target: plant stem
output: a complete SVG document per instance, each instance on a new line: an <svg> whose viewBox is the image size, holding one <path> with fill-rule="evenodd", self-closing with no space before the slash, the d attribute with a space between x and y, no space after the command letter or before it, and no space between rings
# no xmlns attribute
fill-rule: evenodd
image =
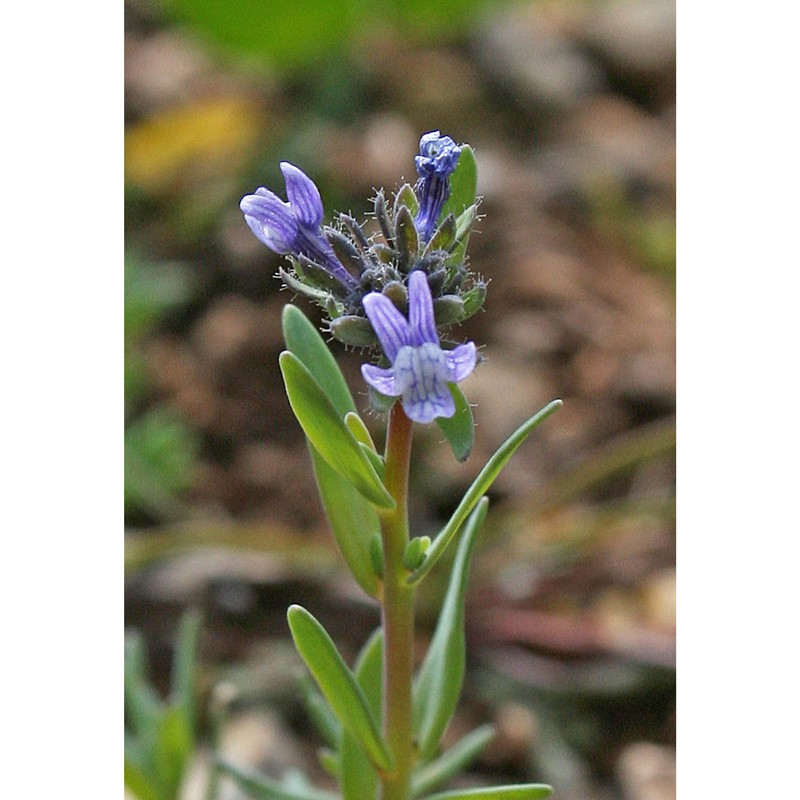
<svg viewBox="0 0 800 800"><path fill-rule="evenodd" d="M384 560L384 587L382 603L382 620L384 635L384 734L394 761L393 771L382 776L383 800L408 800L410 795L411 773L414 755L412 686L414 662L414 587L407 584L409 572L402 559L409 539L408 522L408 481L412 435L412 423L406 415L399 401L391 409L385 451L385 485L396 501L396 509L381 513Z"/></svg>

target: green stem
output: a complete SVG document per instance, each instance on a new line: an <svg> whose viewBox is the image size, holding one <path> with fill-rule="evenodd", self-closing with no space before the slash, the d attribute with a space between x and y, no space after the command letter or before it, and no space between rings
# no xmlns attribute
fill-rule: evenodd
<svg viewBox="0 0 800 800"><path fill-rule="evenodd" d="M414 587L408 584L409 570L405 567L403 557L409 539L408 522L408 481L412 435L412 424L397 401L390 412L385 455L385 485L396 502L396 509L381 513L384 560L384 582L382 604L382 619L384 635L384 734L394 761L393 771L382 776L383 800L407 800L410 796L411 775L414 757L412 688L414 661Z"/></svg>

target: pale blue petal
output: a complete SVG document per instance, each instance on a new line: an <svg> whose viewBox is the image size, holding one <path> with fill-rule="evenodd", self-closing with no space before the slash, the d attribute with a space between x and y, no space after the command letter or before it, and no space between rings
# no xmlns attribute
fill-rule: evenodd
<svg viewBox="0 0 800 800"><path fill-rule="evenodd" d="M412 343L416 346L426 343L439 344L439 338L435 322L432 298L426 275L422 270L415 270L410 275L408 284L409 288L409 321L411 329Z"/></svg>
<svg viewBox="0 0 800 800"><path fill-rule="evenodd" d="M364 309L387 357L393 364L400 348L411 344L411 332L408 322L387 297L374 291L364 296L363 303Z"/></svg>
<svg viewBox="0 0 800 800"><path fill-rule="evenodd" d="M310 178L297 167L287 162L281 162L280 167L284 176L286 188L287 197L298 220L302 224L315 230L320 227L324 212L321 198L318 188Z"/></svg>
<svg viewBox="0 0 800 800"><path fill-rule="evenodd" d="M446 384L442 384L437 392L428 393L422 396L415 396L408 392L408 398L404 392L402 402L403 408L409 418L418 423L427 424L440 417L449 418L455 414L455 402Z"/></svg>
<svg viewBox="0 0 800 800"><path fill-rule="evenodd" d="M472 373L476 365L477 357L476 345L472 342L468 342L449 351L444 351L446 365L448 372L448 381L457 383L463 380Z"/></svg>
<svg viewBox="0 0 800 800"><path fill-rule="evenodd" d="M393 371L389 369L383 369L373 365L366 364L361 367L363 377L367 383L383 395L394 397L399 396L401 392L397 389Z"/></svg>
<svg viewBox="0 0 800 800"><path fill-rule="evenodd" d="M257 190L255 194L245 196L240 202L240 208L244 215L247 223L255 235L266 245L276 253L284 254L292 251L298 234L297 222L292 213L290 207L273 193L262 187Z"/></svg>

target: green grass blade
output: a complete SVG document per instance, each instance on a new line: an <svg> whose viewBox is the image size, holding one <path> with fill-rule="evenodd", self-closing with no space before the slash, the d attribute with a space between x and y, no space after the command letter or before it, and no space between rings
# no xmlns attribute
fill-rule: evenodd
<svg viewBox="0 0 800 800"><path fill-rule="evenodd" d="M450 581L434 635L418 676L414 693L414 706L415 732L421 757L426 760L434 754L455 710L461 690L465 668L465 647L464 614L466 588L471 556L476 538L487 512L489 501L483 497L466 523L453 566Z"/></svg>
<svg viewBox="0 0 800 800"><path fill-rule="evenodd" d="M124 785L132 794L140 800L163 800L159 790L144 773L141 768L126 757L124 761Z"/></svg>
<svg viewBox="0 0 800 800"><path fill-rule="evenodd" d="M183 709L179 707L169 707L159 721L154 751L155 763L155 774L163 793L163 800L177 800L181 785L186 773L193 750L193 738Z"/></svg>
<svg viewBox="0 0 800 800"><path fill-rule="evenodd" d="M447 439L457 460L462 463L468 458L474 445L475 426L471 408L462 391L456 384L452 383L447 385L455 402L456 408L455 414L449 418L437 418L436 423L442 431Z"/></svg>
<svg viewBox="0 0 800 800"><path fill-rule="evenodd" d="M330 637L319 622L308 611L297 605L289 607L287 617L296 648L305 662L331 708L338 718L344 729L357 738L372 762L378 769L387 770L391 768L391 758L388 749L379 732L378 725L369 707L367 699L356 679L343 660Z"/></svg>
<svg viewBox="0 0 800 800"><path fill-rule="evenodd" d="M423 800L542 800L549 797L554 793L552 787L542 784L522 784L524 785L506 786L451 791L428 796Z"/></svg>
<svg viewBox="0 0 800 800"><path fill-rule="evenodd" d="M383 508L393 508L395 503L378 476L368 459L362 452L358 442L347 427L343 420L311 373L295 355L285 350L280 356L279 362L290 404L304 432L317 451L327 463L355 486L358 491L374 504Z"/></svg>
<svg viewBox="0 0 800 800"><path fill-rule="evenodd" d="M302 789L288 788L280 783L253 771L238 767L223 759L219 759L215 762L220 771L234 780L238 787L248 795L256 800L339 800L337 795L321 790L309 788Z"/></svg>
<svg viewBox="0 0 800 800"><path fill-rule="evenodd" d="M437 759L425 765L413 776L412 785L412 796L417 797L431 791L444 783L469 765L482 749L494 738L495 733L492 725L483 725L466 735Z"/></svg>
<svg viewBox="0 0 800 800"><path fill-rule="evenodd" d="M462 524L483 495L487 492L502 469L514 453L536 427L564 404L562 400L554 400L520 426L500 447L483 468L469 488L448 522L438 535L429 549L425 561L409 578L409 583L416 583L425 577L441 556L459 530Z"/></svg>
<svg viewBox="0 0 800 800"><path fill-rule="evenodd" d="M197 712L196 665L202 618L201 612L190 610L183 615L179 626L173 660L171 684L171 702L182 709L193 740L197 726Z"/></svg>

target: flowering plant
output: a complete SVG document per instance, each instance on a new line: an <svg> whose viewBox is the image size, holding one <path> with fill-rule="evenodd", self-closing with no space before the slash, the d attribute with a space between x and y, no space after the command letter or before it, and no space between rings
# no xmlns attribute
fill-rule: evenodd
<svg viewBox="0 0 800 800"><path fill-rule="evenodd" d="M359 586L381 607L381 625L367 641L351 670L320 623L301 605L290 606L287 619L296 646L322 694L311 698L331 748L322 761L339 783L342 800L384 800L486 798L525 800L548 797L553 789L540 783L432 793L469 762L491 738L489 726L480 727L441 753L441 741L455 710L465 671L464 607L471 552L488 507L487 491L508 459L537 426L562 404L556 399L522 424L488 460L435 540L409 535L408 486L413 424L438 423L459 461L468 458L475 435L471 408L458 385L473 372L479 359L476 345L443 338L451 328L482 308L487 285L467 267L466 248L477 213L477 170L473 149L435 131L423 135L416 160L417 185L403 184L389 204L383 190L377 193L374 209L379 231L370 236L352 216L339 214L336 226L323 226L324 209L316 184L296 166L282 162L287 201L264 187L243 198L240 207L251 230L267 247L289 259L279 275L288 288L324 308L328 331L345 345L366 348L375 358L361 366L373 408L389 414L384 452L378 451L337 364L319 332L295 305L285 306L282 321L286 348L279 360L289 402L306 436L322 501L342 555ZM432 642L416 675L414 652L414 604L416 588L454 541L459 540L447 592ZM234 765L220 761L220 768L257 796L297 800L331 800L336 796L307 785L288 785L246 774Z"/></svg>

